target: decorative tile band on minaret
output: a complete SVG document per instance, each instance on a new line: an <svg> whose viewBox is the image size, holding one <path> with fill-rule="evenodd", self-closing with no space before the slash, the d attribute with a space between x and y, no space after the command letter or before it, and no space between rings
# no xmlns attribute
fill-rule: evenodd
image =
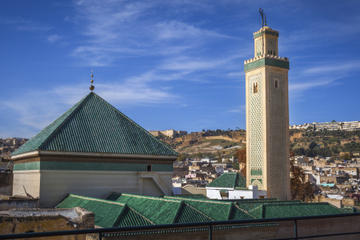
<svg viewBox="0 0 360 240"><path fill-rule="evenodd" d="M270 28L267 24L265 15L262 9L259 10L262 21L262 26L259 31L254 33L254 58L244 61L244 66L246 81L246 120L247 138L246 142L247 156L247 186L252 185L258 186L260 190L266 190L268 197L282 199L290 199L290 188L288 150L289 146L288 139L289 118L288 107L288 80L289 60L285 57L279 57L278 44L279 32Z"/></svg>

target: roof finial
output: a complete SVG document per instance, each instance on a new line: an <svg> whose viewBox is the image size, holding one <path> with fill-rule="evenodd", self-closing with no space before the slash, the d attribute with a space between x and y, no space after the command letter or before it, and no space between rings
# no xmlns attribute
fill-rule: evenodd
<svg viewBox="0 0 360 240"><path fill-rule="evenodd" d="M93 70L91 70L91 82L90 80L91 84L89 88L91 92L95 89L95 86L93 84L94 80L93 79L94 77Z"/></svg>
<svg viewBox="0 0 360 240"><path fill-rule="evenodd" d="M259 8L259 12L261 17L262 23L262 27L267 26L266 17L266 16L262 8Z"/></svg>

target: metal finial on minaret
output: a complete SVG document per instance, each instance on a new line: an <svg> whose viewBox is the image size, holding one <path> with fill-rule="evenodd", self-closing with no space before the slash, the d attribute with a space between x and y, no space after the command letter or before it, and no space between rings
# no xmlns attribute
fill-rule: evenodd
<svg viewBox="0 0 360 240"><path fill-rule="evenodd" d="M259 8L259 12L261 17L262 23L262 27L267 26L266 17L266 16L262 8Z"/></svg>
<svg viewBox="0 0 360 240"><path fill-rule="evenodd" d="M95 86L93 85L94 79L93 81L94 75L92 70L91 73L91 82L90 80L91 84L89 88L91 92L95 89Z"/></svg>

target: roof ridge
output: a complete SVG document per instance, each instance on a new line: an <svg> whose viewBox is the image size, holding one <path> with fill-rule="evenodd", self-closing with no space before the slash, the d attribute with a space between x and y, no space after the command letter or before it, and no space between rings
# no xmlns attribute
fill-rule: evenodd
<svg viewBox="0 0 360 240"><path fill-rule="evenodd" d="M178 198L185 201L189 201L204 202L209 203L222 204L229 205L230 203L230 206L232 202L225 202L217 200L206 200L196 199L186 198L176 197ZM170 197L171 199L171 196Z"/></svg>
<svg viewBox="0 0 360 240"><path fill-rule="evenodd" d="M74 194L69 194L69 198L70 196L75 197L86 200L90 200L100 202L112 204L117 205L121 205L119 206L125 207L126 204L122 204L124 203L114 201L101 199L89 197L82 196Z"/></svg>
<svg viewBox="0 0 360 240"><path fill-rule="evenodd" d="M159 143L162 144L169 150L175 154L177 155L179 154L170 147L170 146L163 142L158 139L151 134L149 132L134 121L128 117L123 113L119 110L113 106L104 99L98 95L94 93L93 94L100 99L106 104L108 105L117 112L121 114L124 117L131 123L136 127L140 129L145 131L146 134L155 140Z"/></svg>
<svg viewBox="0 0 360 240"><path fill-rule="evenodd" d="M233 205L239 210L252 217L255 219L257 218L251 214L246 210L241 208L236 204Z"/></svg>
<svg viewBox="0 0 360 240"><path fill-rule="evenodd" d="M237 181L239 176L238 177L238 173L236 173L235 177L235 181L233 187L234 185L234 189L237 185Z"/></svg>
<svg viewBox="0 0 360 240"><path fill-rule="evenodd" d="M68 116L50 133L48 137L44 139L44 140L38 147L39 150L54 137L54 135L58 132L61 127L65 125L68 121L79 109L89 98L92 94L95 94L92 92L91 91L88 95L83 98L73 106L73 108L70 112ZM66 114L66 113L67 112L63 113Z"/></svg>
<svg viewBox="0 0 360 240"><path fill-rule="evenodd" d="M263 208L261 207L265 204L260 204L260 205L256 207L251 209L250 211L257 210L259 208Z"/></svg>
<svg viewBox="0 0 360 240"><path fill-rule="evenodd" d="M175 216L172 223L174 223L172 224L176 223L178 218L180 214L180 209L181 211L184 207L185 203L182 201L180 201L180 206L178 208Z"/></svg>
<svg viewBox="0 0 360 240"><path fill-rule="evenodd" d="M215 221L216 220L211 217L207 215L201 211L197 209L189 204L184 203L186 206L197 212L210 219L211 220Z"/></svg>
<svg viewBox="0 0 360 240"><path fill-rule="evenodd" d="M124 205L130 209L130 210L134 212L140 216L145 220L149 222L150 224L154 225L156 224L149 219L143 215L139 212L132 208L126 204Z"/></svg>
<svg viewBox="0 0 360 240"><path fill-rule="evenodd" d="M127 196L139 198L144 198L146 199L157 200L170 202L174 202L178 203L182 201L179 200L171 199L169 199L158 197L146 196L133 194L123 193L122 193L120 197L123 196Z"/></svg>

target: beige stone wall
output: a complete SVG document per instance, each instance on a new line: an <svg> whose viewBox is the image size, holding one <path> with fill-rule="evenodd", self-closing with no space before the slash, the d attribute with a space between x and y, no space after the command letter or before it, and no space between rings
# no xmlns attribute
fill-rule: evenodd
<svg viewBox="0 0 360 240"><path fill-rule="evenodd" d="M286 199L290 199L290 181L289 174L290 170L289 161L289 121L288 98L288 69L266 66L266 79L267 85L266 89L267 93L266 102L267 103L266 110L266 119L267 128L266 132L267 154L267 170L268 174L267 178L268 190L268 196L284 200Z"/></svg>
<svg viewBox="0 0 360 240"><path fill-rule="evenodd" d="M13 195L14 195L26 196L25 189L28 194L37 199L40 195L40 171L38 170L28 170L26 171L14 171L13 174Z"/></svg>
<svg viewBox="0 0 360 240"><path fill-rule="evenodd" d="M149 173L117 171L68 171L46 170L41 170L40 207L53 207L65 197L69 193L99 198L103 198L112 192L129 193L151 195L167 195L171 194L170 180L168 184L164 183L166 179L171 179L172 172L149 172ZM150 187L154 192L149 191Z"/></svg>

